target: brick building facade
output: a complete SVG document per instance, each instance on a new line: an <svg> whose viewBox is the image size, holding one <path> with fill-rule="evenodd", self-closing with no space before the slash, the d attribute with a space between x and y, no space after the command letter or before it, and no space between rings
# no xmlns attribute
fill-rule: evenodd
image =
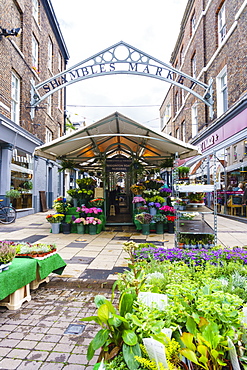
<svg viewBox="0 0 247 370"><path fill-rule="evenodd" d="M69 55L55 15L50 0L1 0L0 5L0 33L3 34L0 41L0 157L0 196L4 198L5 192L11 188L21 191L21 197L13 201L18 211L18 217L41 209L39 191L45 192L48 206L51 206L52 198L62 191L62 176L57 174L57 163L45 160L32 155L36 146L60 137L64 132L64 93L63 89L55 93L41 104L31 117L30 101L31 97L31 86L49 78L65 69ZM20 27L22 31L19 37L13 36L5 36L7 30L12 30Z"/></svg>
<svg viewBox="0 0 247 370"><path fill-rule="evenodd" d="M213 86L213 114L211 118L209 107L194 96L175 86L171 86L160 108L161 130L183 140L199 146L202 151L201 166L195 165L199 158L194 158L188 161L187 165L191 166L191 173L200 179L209 177L210 171L210 157L214 152L218 158L217 171L217 187L225 188L230 185L235 187L239 181L247 183L247 174L243 170L247 165L247 84L246 80L247 48L246 36L247 26L247 0L190 0L187 4L181 24L180 32L170 60L172 66L186 73L207 84L212 78ZM195 86L195 91L201 94L200 89Z"/></svg>

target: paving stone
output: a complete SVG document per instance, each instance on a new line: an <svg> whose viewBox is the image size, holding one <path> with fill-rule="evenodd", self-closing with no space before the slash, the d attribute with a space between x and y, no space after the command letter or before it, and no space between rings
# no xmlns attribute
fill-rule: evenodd
<svg viewBox="0 0 247 370"><path fill-rule="evenodd" d="M5 356L13 349L10 348L6 348L0 347L0 356Z"/></svg>
<svg viewBox="0 0 247 370"><path fill-rule="evenodd" d="M41 365L40 370L42 369L43 370L59 370L64 368L64 364L60 363L43 362L42 367ZM82 370L83 370L82 366L81 369ZM70 368L66 369L69 370L69 369Z"/></svg>
<svg viewBox="0 0 247 370"><path fill-rule="evenodd" d="M49 342L39 342L35 347L34 349L37 350L52 351L55 345L55 343Z"/></svg>
<svg viewBox="0 0 247 370"><path fill-rule="evenodd" d="M13 332L15 333L11 333L8 335L8 339L20 339L20 340L24 338L24 334L20 332Z"/></svg>
<svg viewBox="0 0 247 370"><path fill-rule="evenodd" d="M0 343L0 347L7 347L14 348L19 344L20 340L16 339L8 339L7 338L3 339Z"/></svg>
<svg viewBox="0 0 247 370"><path fill-rule="evenodd" d="M61 337L61 335L44 335L44 337L42 339L43 342L53 342L58 343L60 341Z"/></svg>
<svg viewBox="0 0 247 370"><path fill-rule="evenodd" d="M70 353L54 352L50 353L50 354L46 360L47 361L55 362L58 363L62 363L67 362L68 357L69 359Z"/></svg>
<svg viewBox="0 0 247 370"><path fill-rule="evenodd" d="M0 361L0 369L7 370L16 370L20 364L21 364L22 360L16 359L12 359L4 358L4 359Z"/></svg>
<svg viewBox="0 0 247 370"><path fill-rule="evenodd" d="M27 360L32 361L30 360L34 361L32 360L38 361L42 361L47 360L45 359L49 356L50 352L46 351L44 351L32 350L27 357Z"/></svg>
<svg viewBox="0 0 247 370"><path fill-rule="evenodd" d="M58 345L57 343L53 349L53 351L62 352L66 352L71 353L73 350L75 346L75 344L70 344L58 343Z"/></svg>
<svg viewBox="0 0 247 370"><path fill-rule="evenodd" d="M87 361L86 355L80 354L74 354L70 355L70 356L67 361L70 364L82 364L87 365L88 363L88 359Z"/></svg>
<svg viewBox="0 0 247 370"><path fill-rule="evenodd" d="M25 359L30 352L30 350L20 349L16 349L18 348L14 349L8 353L7 357L20 359Z"/></svg>
<svg viewBox="0 0 247 370"><path fill-rule="evenodd" d="M32 369L36 370L40 369L41 365L42 367L42 362L32 361L23 361L20 366L18 366L17 370L32 370Z"/></svg>
<svg viewBox="0 0 247 370"><path fill-rule="evenodd" d="M37 341L25 340L21 340L15 347L26 349L32 349L37 345Z"/></svg>

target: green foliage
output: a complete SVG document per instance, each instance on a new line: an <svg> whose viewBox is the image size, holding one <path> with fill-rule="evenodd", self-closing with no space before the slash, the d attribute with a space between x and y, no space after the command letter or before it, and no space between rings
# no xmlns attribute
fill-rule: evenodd
<svg viewBox="0 0 247 370"><path fill-rule="evenodd" d="M115 357L120 351L123 351L123 357L130 370L134 370L138 368L137 363L134 357L140 353L137 335L135 333L130 327L128 322L125 318L125 314L132 312L135 295L127 293L122 293L120 297L118 311L119 309L119 314L110 301L101 296L96 296L95 300L96 308L98 306L97 315L81 319L83 321L94 321L102 327L102 328L95 336L88 347L87 356L88 361L90 361L94 355L95 351L101 348L99 359L104 358L105 361L108 361Z"/></svg>
<svg viewBox="0 0 247 370"><path fill-rule="evenodd" d="M7 243L2 245L1 244L0 251L0 264L5 264L11 262L14 258L16 254L16 248L13 246L7 244Z"/></svg>
<svg viewBox="0 0 247 370"><path fill-rule="evenodd" d="M11 190L6 191L5 196L12 199L19 198L20 198L21 194L19 191L14 189L9 189Z"/></svg>
<svg viewBox="0 0 247 370"><path fill-rule="evenodd" d="M74 160L69 160L65 159L67 160L62 160L60 163L61 168L58 168L58 172L62 172L66 170L74 170L74 168L78 166L76 164Z"/></svg>

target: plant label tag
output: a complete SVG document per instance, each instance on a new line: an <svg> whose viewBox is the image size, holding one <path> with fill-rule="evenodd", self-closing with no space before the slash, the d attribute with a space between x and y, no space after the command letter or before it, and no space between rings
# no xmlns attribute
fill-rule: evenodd
<svg viewBox="0 0 247 370"><path fill-rule="evenodd" d="M168 368L168 365L166 359L165 350L165 346L161 343L157 341L152 338L143 338L143 342L149 356L150 360L151 360L155 361L158 370L160 370L160 365L159 367L160 362L165 368Z"/></svg>
<svg viewBox="0 0 247 370"><path fill-rule="evenodd" d="M163 294L147 292L140 292L138 295L138 299L143 303L149 307L153 307L151 306L155 303L158 309L163 310L168 304L168 300L167 295Z"/></svg>
<svg viewBox="0 0 247 370"><path fill-rule="evenodd" d="M163 328L161 331L162 333L166 335L169 339L171 339L172 333L172 329L168 328Z"/></svg>
<svg viewBox="0 0 247 370"><path fill-rule="evenodd" d="M242 309L243 313L242 323L244 324L247 324L247 307L243 307L243 311Z"/></svg>
<svg viewBox="0 0 247 370"><path fill-rule="evenodd" d="M229 337L227 337L228 345L229 349L230 347L229 352L230 358L233 369L234 370L241 370L237 355L235 346L234 345L232 341Z"/></svg>

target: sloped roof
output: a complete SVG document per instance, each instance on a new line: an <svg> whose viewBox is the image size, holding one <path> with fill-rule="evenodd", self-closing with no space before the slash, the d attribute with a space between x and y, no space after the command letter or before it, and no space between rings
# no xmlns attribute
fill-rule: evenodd
<svg viewBox="0 0 247 370"><path fill-rule="evenodd" d="M199 150L196 146L188 144L175 138L136 122L129 118L117 112L92 124L84 127L70 134L59 138L53 141L36 148L35 154L52 160L61 159L73 160L77 163L89 163L94 159L101 159L107 156L110 157L121 154L127 157L136 156L148 164L153 165L158 165L168 157L177 153L180 158L185 158L194 156L200 154Z"/></svg>

